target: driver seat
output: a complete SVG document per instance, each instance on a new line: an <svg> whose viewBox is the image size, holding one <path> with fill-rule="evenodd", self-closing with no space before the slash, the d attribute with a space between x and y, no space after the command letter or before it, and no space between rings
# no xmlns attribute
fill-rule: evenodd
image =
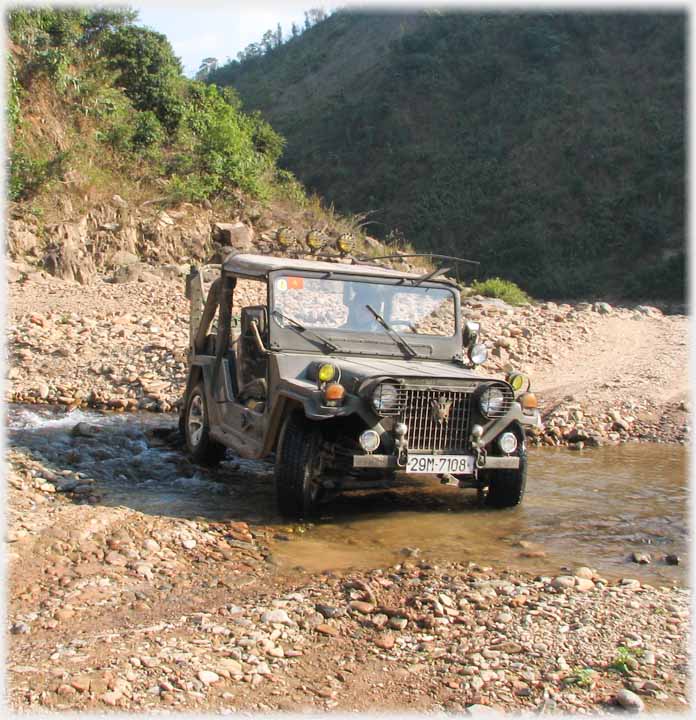
<svg viewBox="0 0 696 720"><path fill-rule="evenodd" d="M258 347L251 325L255 320L262 340L266 345L268 333L267 316L266 306L249 306L241 309L241 332L235 342L237 359L236 363L238 392L238 401L244 403L250 400L265 401L267 394L267 382L268 358Z"/></svg>

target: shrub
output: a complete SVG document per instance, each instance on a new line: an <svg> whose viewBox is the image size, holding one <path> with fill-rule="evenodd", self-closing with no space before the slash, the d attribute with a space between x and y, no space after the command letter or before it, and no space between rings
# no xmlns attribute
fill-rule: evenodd
<svg viewBox="0 0 696 720"><path fill-rule="evenodd" d="M132 137L132 143L135 149L146 149L160 144L164 139L164 134L163 129L156 115L151 111L143 111L136 115Z"/></svg>
<svg viewBox="0 0 696 720"><path fill-rule="evenodd" d="M13 150L10 155L9 170L9 191L10 199L14 201L29 199L35 195L51 178L61 175L64 171L67 158L67 153L58 153L55 157L46 160L30 158L27 154L19 150Z"/></svg>
<svg viewBox="0 0 696 720"><path fill-rule="evenodd" d="M494 277L483 281L474 281L471 286L472 293L500 299L509 304L514 305L521 305L530 302L530 297L516 284L498 277Z"/></svg>
<svg viewBox="0 0 696 720"><path fill-rule="evenodd" d="M192 174L185 177L177 175L173 175L170 180L167 189L168 198L174 203L183 202L199 202L214 195L218 189L218 182L216 177L208 175L200 175Z"/></svg>

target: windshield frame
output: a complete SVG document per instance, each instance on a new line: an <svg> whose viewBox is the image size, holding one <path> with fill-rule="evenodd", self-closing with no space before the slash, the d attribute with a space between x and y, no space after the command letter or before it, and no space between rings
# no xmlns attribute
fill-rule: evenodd
<svg viewBox="0 0 696 720"><path fill-rule="evenodd" d="M268 279L269 346L271 350L307 353L322 355L351 355L404 358L404 353L387 332L381 333L309 326L308 328L319 333L338 346L338 350L329 354L304 338L291 328L280 326L274 313L274 296L276 279L286 276L325 280L335 280L394 286L431 288L450 291L454 305L455 333L451 336L406 334L408 341L418 353L417 359L451 359L461 357L462 350L461 327L461 309L458 288L449 282L427 281L416 285L416 280L399 278L366 276L340 271L339 265L336 272L312 271L300 271L293 269L285 269L269 272Z"/></svg>

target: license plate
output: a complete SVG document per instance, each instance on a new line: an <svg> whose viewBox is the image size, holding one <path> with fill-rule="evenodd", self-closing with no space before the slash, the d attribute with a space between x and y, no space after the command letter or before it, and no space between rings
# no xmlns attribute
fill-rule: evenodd
<svg viewBox="0 0 696 720"><path fill-rule="evenodd" d="M474 456L448 455L428 455L416 454L408 456L406 472L413 474L441 474L445 473L456 474L472 474L474 470Z"/></svg>

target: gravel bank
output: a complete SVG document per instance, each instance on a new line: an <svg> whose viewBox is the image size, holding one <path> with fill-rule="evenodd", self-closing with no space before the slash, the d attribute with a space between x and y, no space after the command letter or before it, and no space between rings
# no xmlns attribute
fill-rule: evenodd
<svg viewBox="0 0 696 720"><path fill-rule="evenodd" d="M595 712L637 703L651 710L687 710L688 590L650 586L631 578L608 582L590 568L574 567L563 573L537 576L468 564L434 565L414 557L371 572L279 573L266 547L267 532L241 523L147 515L126 508L87 503L78 478L53 473L38 460L15 451L10 456L9 601L8 616L10 705L16 710L32 708L149 711L162 709L215 710L462 710L480 705L506 710ZM55 491L71 481L70 494Z"/></svg>

